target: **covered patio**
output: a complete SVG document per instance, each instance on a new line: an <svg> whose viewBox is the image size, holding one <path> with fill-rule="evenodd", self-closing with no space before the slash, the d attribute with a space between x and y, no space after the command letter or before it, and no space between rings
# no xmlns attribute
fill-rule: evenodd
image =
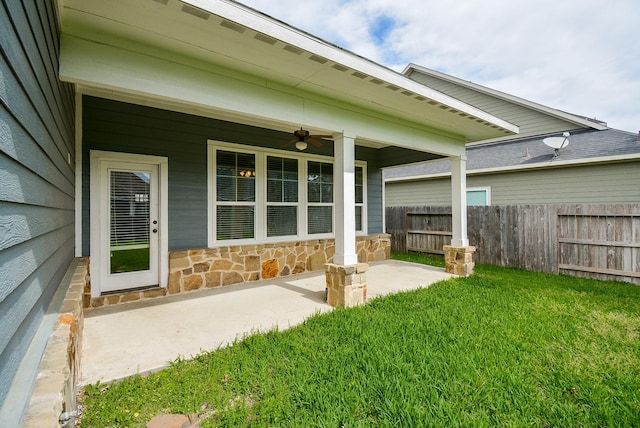
<svg viewBox="0 0 640 428"><path fill-rule="evenodd" d="M517 126L413 81L388 69L236 3L205 1L122 2L119 8L94 0L67 0L59 2L62 20L60 79L74 85L76 93L76 257L90 257L90 306L113 304L110 294L156 285L158 295L174 294L209 287L285 276L324 268L332 284L326 300L334 306L350 306L365 301L360 287L342 287L351 267L366 273L365 262L382 260L357 249L356 237L372 241L384 233L384 187L381 173L387 167L448 157L452 164L453 234L447 251L450 272L462 275L471 274L473 248L469 246L466 230L466 142L517 133ZM141 266L129 261L135 256L145 259ZM143 190L130 188L135 177L139 185ZM115 263L126 256L126 263Z"/></svg>
<svg viewBox="0 0 640 428"><path fill-rule="evenodd" d="M25 254L33 249L46 281L59 280L67 271L55 296L41 292L38 281L27 282L16 255L11 282L24 296L37 296L21 305L4 304L19 313L3 331L25 344L8 347L7 359L20 354L35 335L38 347L23 372L28 381L15 384L31 386L41 354L53 382L65 385L53 412L74 406L82 334L86 335L82 377L84 383L112 379L159 368L169 360L219 346L250 330L289 326L318 310L361 304L387 286L402 287L413 282L399 279L402 269L380 273L366 264L389 258L384 213L384 168L448 157L452 164L453 230L451 244L445 248L450 272L461 275L471 274L473 248L469 244L466 227L466 143L519 133L516 126L387 68L235 2L212 0L122 0L116 3L95 0L57 0L53 30L35 42L57 49L40 49L57 68L49 77L49 90L34 88L36 108L60 85L70 88L69 111L44 117L48 124L68 123L70 141L65 147L43 146L37 149L55 157L56 165L38 161L23 168L30 184L33 171L42 172L42 183L37 186L43 205L59 216L47 226L57 233L45 246L29 241ZM29 336L20 332L24 315L50 303L45 327L35 332L39 319L34 315ZM37 383L34 402L48 407L50 384ZM420 267L413 285L427 285L433 273ZM126 367L117 372L101 374L91 367L115 367L122 362ZM23 402L32 388L19 386L17 394ZM49 363L47 345L60 357ZM37 114L25 115L23 122L30 125ZM206 330L211 324L222 328L218 333ZM17 357L11 367L13 380L18 364ZM171 307L171 315L153 311ZM145 352L157 359L143 362ZM125 303L146 298L159 301ZM150 342L169 352L149 348ZM260 302L266 306L253 307L247 302ZM69 170L62 178L54 171ZM220 303L208 303L209 294ZM309 309L295 309L304 302Z"/></svg>
<svg viewBox="0 0 640 428"><path fill-rule="evenodd" d="M297 325L310 316L333 310L325 300L325 274L320 271L300 275L216 288L199 292L94 309L85 312L80 383L84 385L121 379L138 373L142 374L162 369L178 357L186 358L230 344L236 339L257 331L281 330ZM367 295L369 299L397 292L414 290L451 277L440 268L392 260L370 264L367 279Z"/></svg>

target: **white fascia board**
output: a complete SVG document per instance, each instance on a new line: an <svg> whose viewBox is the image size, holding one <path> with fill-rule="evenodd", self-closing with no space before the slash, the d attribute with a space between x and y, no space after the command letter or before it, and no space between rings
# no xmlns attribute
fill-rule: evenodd
<svg viewBox="0 0 640 428"><path fill-rule="evenodd" d="M531 170L548 169L552 168L591 165L632 161L636 160L640 162L640 152L633 154L588 158L575 160L555 161L525 165L519 165L489 168L476 169L467 171L467 176L474 175L481 175L495 173L511 172ZM385 178L385 182L389 183L394 182L399 182L416 181L450 177L451 172L445 172L441 173L427 174L402 177Z"/></svg>
<svg viewBox="0 0 640 428"><path fill-rule="evenodd" d="M598 130L602 130L609 129L609 127L601 123L590 121L580 117L564 112L509 94L468 81L434 70L411 63L405 67L402 73L406 77L413 71L415 71L436 77L467 88L529 108L576 124Z"/></svg>
<svg viewBox="0 0 640 428"><path fill-rule="evenodd" d="M446 173L441 173L424 175L420 175L401 177L385 178L385 183L405 182L414 181L426 180L433 179L450 177L452 172L444 172ZM471 175L469 171L467 171L467 175Z"/></svg>
<svg viewBox="0 0 640 428"><path fill-rule="evenodd" d="M148 51L144 53L135 51L132 44L125 49L62 34L59 72L61 80L79 85L87 93L94 91L106 94L123 94L172 106L182 106L193 111L208 112L214 117L216 112L233 116L272 123L276 122L290 127L302 124L333 131L356 130L358 138L448 156L456 156L465 152L464 142L453 136L417 123L405 122L399 118L386 116L366 109L281 86L253 77L211 68L208 64L182 63L185 58L162 57L161 53Z"/></svg>
<svg viewBox="0 0 640 428"><path fill-rule="evenodd" d="M201 9L299 48L378 79L403 89L433 100L516 134L519 132L519 128L512 124L468 104L433 89L420 84L395 71L317 38L257 11L234 2L205 0L181 0L184 2Z"/></svg>

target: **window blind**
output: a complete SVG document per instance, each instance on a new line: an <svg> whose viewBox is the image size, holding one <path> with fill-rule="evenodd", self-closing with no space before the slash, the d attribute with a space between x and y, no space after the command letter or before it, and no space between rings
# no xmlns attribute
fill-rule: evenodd
<svg viewBox="0 0 640 428"><path fill-rule="evenodd" d="M149 244L149 218L150 200L149 196L150 190L150 174L146 173L122 171L110 171L110 227L111 247Z"/></svg>

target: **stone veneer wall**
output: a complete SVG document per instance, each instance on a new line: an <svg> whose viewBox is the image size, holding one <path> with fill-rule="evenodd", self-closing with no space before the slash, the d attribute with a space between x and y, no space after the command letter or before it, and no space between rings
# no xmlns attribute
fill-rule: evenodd
<svg viewBox="0 0 640 428"><path fill-rule="evenodd" d="M85 307L97 307L174 294L246 282L287 276L312 271L324 271L325 263L332 263L335 250L335 239L318 239L281 243L233 246L177 251L169 253L169 276L168 287L134 291L91 298L90 289L86 289ZM376 234L356 237L356 249L359 263L365 263L390 259L390 234Z"/></svg>
<svg viewBox="0 0 640 428"><path fill-rule="evenodd" d="M56 323L46 347L39 367L39 371L29 404L24 417L23 428L38 427L60 427L59 419L62 413L66 412L71 420L71 426L75 418L77 385L79 380L83 329L84 323L83 300L83 292L88 282L88 270L89 260L84 258L79 260L69 269L73 269L73 274L67 289Z"/></svg>

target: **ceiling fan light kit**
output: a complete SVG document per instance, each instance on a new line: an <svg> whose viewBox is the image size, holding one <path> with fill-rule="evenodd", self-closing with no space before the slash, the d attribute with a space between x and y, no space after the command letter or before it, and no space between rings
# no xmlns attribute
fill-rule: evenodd
<svg viewBox="0 0 640 428"><path fill-rule="evenodd" d="M309 143L317 147L321 147L323 143L322 139L331 139L334 137L331 135L310 135L309 131L302 128L298 130L294 130L293 134L295 138L284 145L286 147L294 143L296 148L300 151L303 151L307 149Z"/></svg>

